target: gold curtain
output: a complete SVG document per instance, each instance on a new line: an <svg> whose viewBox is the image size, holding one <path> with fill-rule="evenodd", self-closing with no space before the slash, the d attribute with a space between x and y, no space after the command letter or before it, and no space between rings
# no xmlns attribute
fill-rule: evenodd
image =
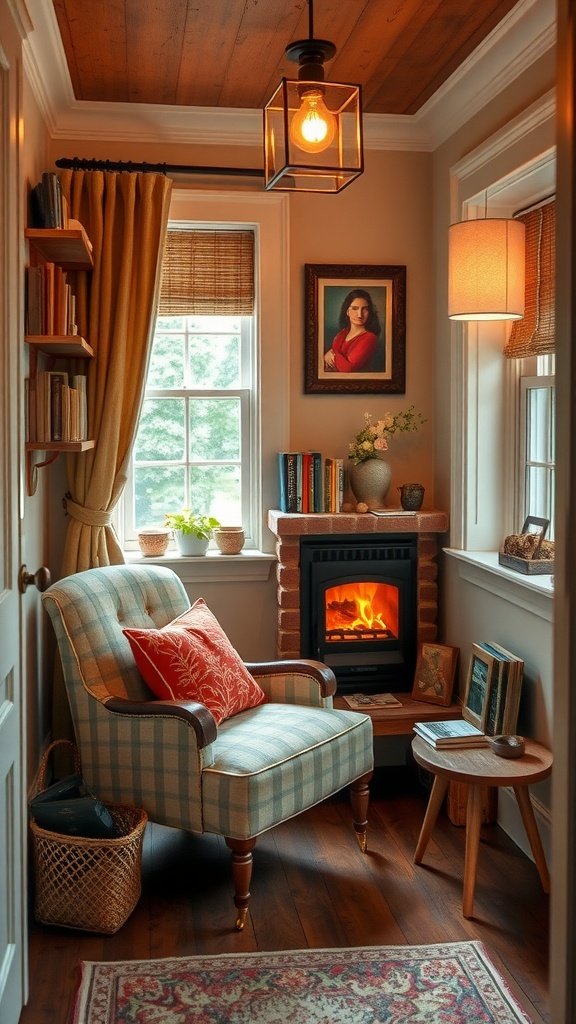
<svg viewBox="0 0 576 1024"><path fill-rule="evenodd" d="M109 518L125 486L128 465L143 396L159 287L161 258L167 227L171 181L161 174L90 171L68 171L61 174L62 189L69 202L70 215L82 222L93 245L93 272L76 275L77 319L80 333L90 342L95 354L88 367L89 436L96 440L95 449L68 456L68 487L67 510L69 518L61 576L93 567L125 561Z"/></svg>
<svg viewBox="0 0 576 1024"><path fill-rule="evenodd" d="M555 349L555 284L556 262L555 237L555 202L553 200L517 217L525 224L526 234L525 263L525 313L522 319L514 322L504 353L507 358L521 358L553 353Z"/></svg>
<svg viewBox="0 0 576 1024"><path fill-rule="evenodd" d="M250 230L185 230L171 229L167 233L163 258L163 272L158 310L161 315L252 315L254 307L254 233Z"/></svg>

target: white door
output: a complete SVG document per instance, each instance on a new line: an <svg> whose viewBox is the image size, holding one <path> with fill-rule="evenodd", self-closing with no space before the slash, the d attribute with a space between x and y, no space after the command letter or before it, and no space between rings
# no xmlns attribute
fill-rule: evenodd
<svg viewBox="0 0 576 1024"><path fill-rule="evenodd" d="M24 746L21 679L21 645L22 641L21 600L18 589L18 574L20 562L20 492L21 453L20 418L21 302L21 230L20 141L18 133L21 111L21 40L12 13L16 8L5 0L0 0L0 1021L4 1024L17 1024L26 991L26 931L23 890L25 874L25 803L23 797Z"/></svg>

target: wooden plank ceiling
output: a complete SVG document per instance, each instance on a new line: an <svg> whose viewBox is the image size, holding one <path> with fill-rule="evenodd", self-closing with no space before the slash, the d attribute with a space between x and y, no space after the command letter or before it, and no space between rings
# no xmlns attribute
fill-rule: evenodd
<svg viewBox="0 0 576 1024"><path fill-rule="evenodd" d="M78 100L257 109L262 107L282 77L297 78L297 66L285 58L284 49L289 43L309 36L309 13L306 0L97 0L53 0L75 95ZM326 79L363 85L363 108L366 113L414 114L515 5L518 0L314 0L314 36L334 42L338 53L326 66Z"/></svg>

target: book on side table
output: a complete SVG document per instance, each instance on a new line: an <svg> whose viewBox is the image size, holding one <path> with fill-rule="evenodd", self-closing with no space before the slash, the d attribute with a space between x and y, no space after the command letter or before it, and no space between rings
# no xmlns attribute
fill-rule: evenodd
<svg viewBox="0 0 576 1024"><path fill-rule="evenodd" d="M422 722L415 722L414 727L414 732L433 747L437 749L467 748L487 746L488 740L485 734L466 720L457 720Z"/></svg>
<svg viewBox="0 0 576 1024"><path fill-rule="evenodd" d="M343 696L344 701L353 709L378 708L395 706L402 707L401 701L400 701L390 693L369 694L359 693L354 693Z"/></svg>

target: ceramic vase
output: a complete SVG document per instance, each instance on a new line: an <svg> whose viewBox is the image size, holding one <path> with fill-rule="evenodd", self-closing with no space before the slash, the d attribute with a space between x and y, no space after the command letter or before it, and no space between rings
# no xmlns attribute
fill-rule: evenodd
<svg viewBox="0 0 576 1024"><path fill-rule="evenodd" d="M379 458L372 458L358 464L351 463L349 474L350 485L357 502L363 502L370 508L382 507L389 489L392 473L390 462Z"/></svg>
<svg viewBox="0 0 576 1024"><path fill-rule="evenodd" d="M180 554L186 556L205 556L208 549L209 540L196 537L192 534L184 533L182 531L174 530L174 537Z"/></svg>

